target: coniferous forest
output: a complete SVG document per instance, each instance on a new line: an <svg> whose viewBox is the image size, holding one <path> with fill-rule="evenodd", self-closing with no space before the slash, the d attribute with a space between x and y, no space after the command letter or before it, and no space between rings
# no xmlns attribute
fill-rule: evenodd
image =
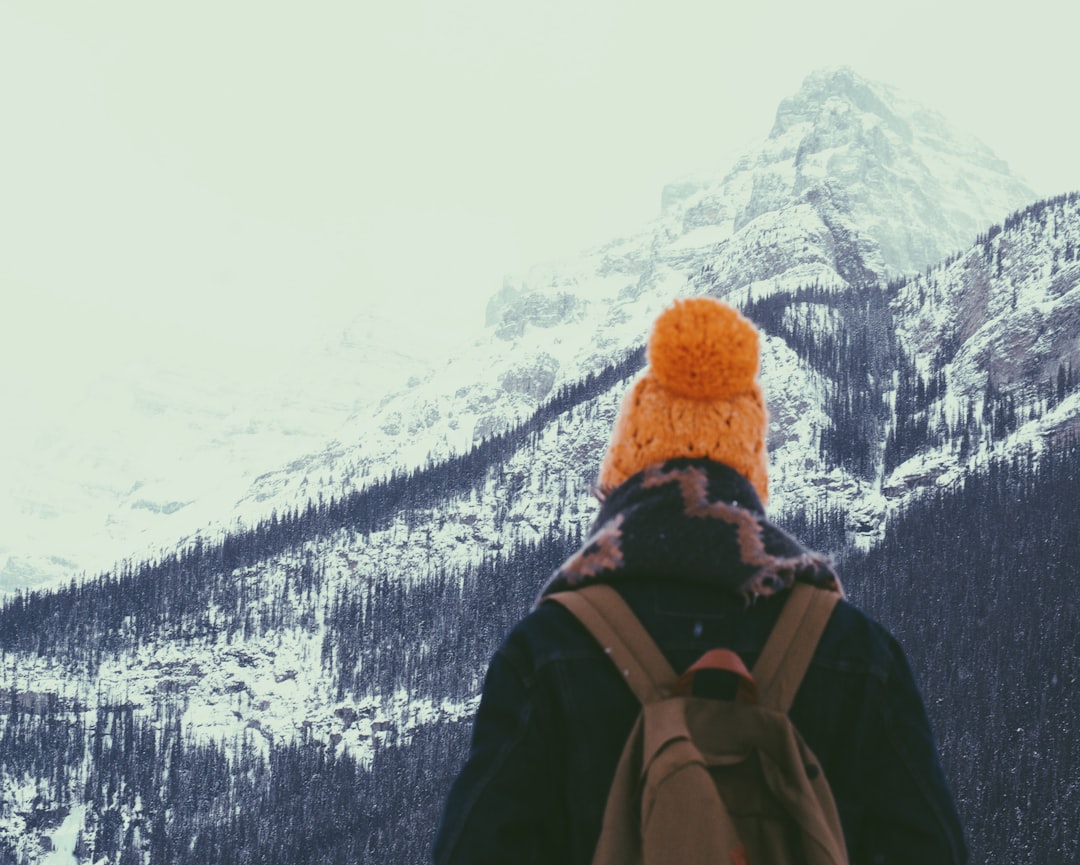
<svg viewBox="0 0 1080 865"><path fill-rule="evenodd" d="M1071 863L1080 847L1080 747L1075 726L1080 716L1080 608L1071 594L1072 564L1080 559L1080 514L1061 505L1080 484L1080 448L1071 443L1036 459L992 463L953 489L919 500L892 522L882 543L868 552L845 552L839 562L850 599L891 629L905 648L920 684L969 835L974 862ZM193 743L169 716L148 720L122 705L103 708L92 727L81 727L79 714L55 701L28 702L9 693L0 730L0 771L41 778L41 821L58 820L78 799L91 811L82 843L98 862L412 863L425 860L443 795L467 749L468 722L433 724L405 741L387 740L367 766L323 743L302 740L261 750L244 741L233 747ZM342 602L335 609L327 642L385 657L378 674L413 690L475 690L476 681L462 682L461 669L481 672L499 639L525 610L539 583L570 546L570 539L555 539L488 562L461 577L411 586L382 585L362 615ZM844 532L842 513L795 517L786 524L813 544L826 549ZM420 661L403 665L399 635L421 628L443 641ZM348 658L339 658L336 673L347 691L362 687Z"/></svg>
<svg viewBox="0 0 1080 865"><path fill-rule="evenodd" d="M973 862L1074 863L1080 849L1080 613L1072 587L1080 554L1080 513L1069 505L1080 486L1080 453L1074 443L1040 460L990 464L984 472L969 475L958 488L920 500L891 524L883 542L867 553L849 553L842 561L850 598L892 630L904 647L920 685L971 842Z"/></svg>

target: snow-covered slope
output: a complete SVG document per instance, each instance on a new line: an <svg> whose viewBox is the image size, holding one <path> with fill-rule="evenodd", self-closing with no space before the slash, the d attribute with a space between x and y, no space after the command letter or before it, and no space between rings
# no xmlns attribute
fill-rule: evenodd
<svg viewBox="0 0 1080 865"><path fill-rule="evenodd" d="M321 477L327 495L340 494L357 481L453 454L527 416L555 390L621 358L641 344L653 318L675 296L707 292L738 302L799 284L856 287L895 273L915 273L971 242L995 220L1034 199L1034 194L979 142L952 132L941 117L844 68L811 74L799 92L781 104L773 130L762 146L718 180L688 180L665 189L663 214L639 235L617 239L572 261L546 265L508 279L488 304L487 332L470 347L410 387L351 419L337 445L298 464L260 478L247 497L280 507L300 505ZM784 398L790 392L802 404L806 377L779 347L767 349L762 370L776 417L805 417ZM773 455L783 478L800 474L786 470L782 453ZM792 440L790 451L806 453L807 440ZM791 487L782 481L776 489L781 500Z"/></svg>
<svg viewBox="0 0 1080 865"><path fill-rule="evenodd" d="M999 389L1020 396L1037 394L1047 381L1056 381L1061 365L1074 365L1080 371L1080 347L1077 343L1077 328L1080 323L1080 197L1070 194L1020 211L988 229L976 243L945 266L906 282L899 290L894 304L898 334L927 367L940 355L958 398L979 396L989 382Z"/></svg>
<svg viewBox="0 0 1080 865"><path fill-rule="evenodd" d="M942 118L846 68L809 75L799 92L782 102L768 138L724 175L680 181L665 189L661 216L636 235L618 239L570 261L542 266L508 279L488 304L488 327L474 343L433 363L402 355L395 347L411 343L386 323L360 319L342 336L289 368L251 377L244 390L204 383L195 387L168 365L131 372L131 380L98 383L77 403L57 407L48 430L30 426L3 451L8 490L0 515L0 589L107 567L119 558L143 556L213 523L218 529L362 486L370 479L455 453L527 416L557 389L617 360L641 343L653 316L676 295L706 291L735 299L808 284L856 286L886 274L917 272L970 242L978 232L1035 196L982 145L951 130ZM802 385L779 380L794 368L769 351L764 374L775 396ZM105 405L109 424L80 425L80 417L101 417Z"/></svg>
<svg viewBox="0 0 1080 865"><path fill-rule="evenodd" d="M985 232L978 242L946 264L901 285L892 303L898 336L925 380L939 379L936 396L926 399L918 414L927 428L926 441L917 442L917 453L894 470L884 486L894 496L932 475L944 483L985 460L988 452L1005 453L1030 450L1037 454L1057 436L1075 435L1080 428L1080 272L1080 196L1074 193L1039 203L1014 214Z"/></svg>
<svg viewBox="0 0 1080 865"><path fill-rule="evenodd" d="M158 356L145 366L128 365L107 378L89 378L68 396L45 393L29 395L29 407L7 416L0 437L0 475L5 481L0 507L0 592L110 569L120 559L152 556L209 523L221 524L256 477L324 447L349 415L427 371L431 356L401 351L408 344L399 323L374 315L364 315L298 352L226 353L227 374L208 373L188 358Z"/></svg>

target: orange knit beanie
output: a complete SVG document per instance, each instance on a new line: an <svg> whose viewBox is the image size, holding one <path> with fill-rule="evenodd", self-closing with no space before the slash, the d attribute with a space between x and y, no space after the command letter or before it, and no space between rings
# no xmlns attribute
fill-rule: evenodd
<svg viewBox="0 0 1080 865"><path fill-rule="evenodd" d="M656 320L648 345L649 366L625 396L599 476L601 490L608 492L650 465L679 457L706 458L733 468L753 484L764 505L768 499L766 438L767 418L763 395L756 378L759 364L759 334L752 323L727 304L709 297L677 300Z"/></svg>

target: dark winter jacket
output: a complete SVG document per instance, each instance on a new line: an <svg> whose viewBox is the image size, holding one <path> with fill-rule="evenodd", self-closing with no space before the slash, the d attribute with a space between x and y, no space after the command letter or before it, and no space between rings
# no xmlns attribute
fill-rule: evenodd
<svg viewBox="0 0 1080 865"><path fill-rule="evenodd" d="M435 847L435 863L587 865L591 860L615 767L640 706L605 654L574 617L558 604L542 603L506 639L489 667L468 759L449 796ZM617 587L678 671L684 669L708 649L720 646L732 648L752 667L796 579L827 585L834 579L827 563L767 522L753 488L737 473L711 462L679 460L634 477L607 498L585 546L557 572L544 593L600 579ZM822 763L836 800L852 863L859 865L934 865L967 861L963 834L940 764L919 693L898 643L881 627L844 601L838 604L790 712L791 719Z"/></svg>

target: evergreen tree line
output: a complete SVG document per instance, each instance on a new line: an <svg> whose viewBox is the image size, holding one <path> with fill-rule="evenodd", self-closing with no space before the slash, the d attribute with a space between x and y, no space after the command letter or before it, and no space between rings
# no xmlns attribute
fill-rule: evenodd
<svg viewBox="0 0 1080 865"><path fill-rule="evenodd" d="M948 426L943 422L932 426L929 413L932 406L946 393L947 385L942 354L938 355L927 378L918 372L914 363L904 351L898 351L892 416L893 423L886 436L883 456L884 470L886 475L907 459L925 450L942 445L948 433Z"/></svg>
<svg viewBox="0 0 1080 865"><path fill-rule="evenodd" d="M892 371L900 364L901 351L896 343L887 294L877 284L869 284L857 291L835 291L815 285L777 293L745 303L744 313L768 334L783 338L802 360L827 380L828 386L824 408L830 424L822 431L818 448L828 467L843 467L858 477L872 479L876 474L880 444L890 414L884 395L892 386ZM834 328L822 328L816 320L814 307L831 310L839 324ZM797 312L801 307L806 313L800 317Z"/></svg>
<svg viewBox="0 0 1080 865"><path fill-rule="evenodd" d="M406 756L418 752L413 743L387 750L354 786L335 784L336 796L351 803L343 812L317 806L310 821L305 810L252 827L235 813L272 814L248 787L237 786L236 772L251 780L293 765L275 748L267 765L235 760L234 748L185 743L176 721L150 724L130 707L98 706L98 725L89 731L83 724L85 708L62 704L54 695L29 695L13 690L0 694L8 711L0 773L35 778L42 792L26 826L31 829L57 825L70 800L91 806L79 853L95 861L183 861L354 861L357 850L366 849L364 861L412 861L409 855L385 859L386 849L416 850L411 838L436 819L440 803L410 801L408 809L391 806L414 793L384 787L417 771ZM477 487L489 465L503 466L512 436L523 446L550 418L594 397L642 366L641 349L599 375L564 389L527 424L482 445L450 466L433 466L390 480L345 502L271 517L214 545L199 539L185 552L52 592L33 592L16 596L0 610L0 645L6 651L32 651L93 672L104 657L156 640L189 641L216 636L221 629L238 639L298 623L288 618L310 615L323 587L325 567L304 545L346 517L360 521L348 527L357 534L387 523L394 511L430 507L464 478ZM486 661L511 623L522 615L540 583L575 542L555 532L538 542L523 544L458 573L436 573L414 585L380 578L357 599L341 595L327 614L326 659L342 696L387 695L406 687L411 695L464 700L476 694ZM463 741L466 725L442 722L421 733L419 742ZM284 581L268 607L259 567L272 559L281 566ZM376 812L378 832L343 823L342 814L364 810ZM333 856L311 853L327 846L313 837L333 837ZM443 755L426 763L450 775L450 761ZM408 814L433 811L418 831ZM394 485L415 487L393 501ZM308 742L307 758L326 747ZM432 790L430 778L410 789ZM346 760L346 777L353 778L355 765ZM380 520L378 506L390 511Z"/></svg>
<svg viewBox="0 0 1080 865"><path fill-rule="evenodd" d="M603 393L641 369L645 350L638 348L619 361L577 383L564 386L526 421L473 447L469 452L379 481L339 499L307 503L306 507L259 521L254 527L227 533L219 543L198 539L186 549L142 564L126 563L116 571L57 590L19 592L0 605L0 651L49 655L96 673L102 657L164 639L189 641L214 638L224 628L229 636L246 636L254 628L281 625L274 621L255 622L249 604L249 583L243 572L269 560L292 552L302 560L293 577L302 593L320 590L324 571L302 547L342 529L364 535L385 527L398 515L437 506L448 498L480 488L489 471L500 466L556 418Z"/></svg>
<svg viewBox="0 0 1080 865"><path fill-rule="evenodd" d="M824 411L829 420L819 439L819 451L827 467L843 467L859 478L874 479L880 462L886 474L913 456L948 445L963 462L981 445L991 446L1017 430L1021 424L1045 415L1080 386L1080 379L1069 362L1060 364L1056 374L1024 391L1003 391L988 377L979 412L969 397L964 415L949 417L942 403L947 391L945 367L959 347L955 335L945 339L924 375L897 342L889 303L898 283L885 290L869 285L859 292L830 290L814 285L746 301L743 310L764 332L783 338L802 360L828 382ZM838 326L824 329L815 316L823 309L831 312ZM1023 218L1038 219L1046 210L1032 206ZM1045 204L1062 206L1066 196ZM892 392L891 406L886 398Z"/></svg>
<svg viewBox="0 0 1080 865"><path fill-rule="evenodd" d="M897 634L920 682L972 845L974 862L1067 863L1080 843L1080 791L1075 784L1080 748L1077 744L1080 610L1071 598L1070 579L1080 555L1080 514L1069 505L1080 481L1080 447L1069 441L1042 457L992 463L951 490L936 490L891 521L881 544L869 552L845 551L838 565L850 598ZM257 749L250 739L230 744L197 744L184 736L174 718L147 719L126 706L101 708L93 725L82 725L56 700L29 711L11 698L0 744L0 767L5 775L29 773L42 781L42 820L69 789L91 805L82 843L90 861L133 862L411 863L425 860L447 787L467 751L468 723L441 723L422 729L408 742L391 742L377 750L369 768L346 753L309 740ZM573 543L554 532L542 543L520 546L460 574L438 575L412 588L383 583L356 607L344 595L335 601L325 648L343 694L364 695L371 675L382 694L398 691L463 699L475 695L490 653L529 604L552 567ZM813 547L838 550L847 528L841 510L794 514L784 526Z"/></svg>
<svg viewBox="0 0 1080 865"><path fill-rule="evenodd" d="M803 508L771 518L787 532L802 542L807 548L836 558L841 556L850 546L849 531L850 527L846 511L842 508L833 506L824 506L810 509Z"/></svg>
<svg viewBox="0 0 1080 865"><path fill-rule="evenodd" d="M936 491L910 504L889 526L883 541L868 552L848 551L840 565L849 597L898 636L926 696L928 710L971 842L973 862L1043 865L1074 862L1080 842L1080 611L1072 588L1080 555L1080 512L1072 504L1080 484L1080 446L1069 440L1035 460L1033 455L991 463L984 471L968 474L956 489Z"/></svg>
<svg viewBox="0 0 1080 865"><path fill-rule="evenodd" d="M1054 210L1061 214L1065 208L1080 202L1080 192L1074 191L1038 201L1009 215L1004 222L1003 230L1007 232L1015 229L1024 223L1037 221L1045 227L1047 220L1048 211ZM994 237L994 226L986 233L990 238Z"/></svg>
<svg viewBox="0 0 1080 865"><path fill-rule="evenodd" d="M322 656L324 669L331 674L338 700L367 698L394 693L403 688L414 698L466 700L478 692L483 671L502 638L527 611L544 582L580 543L580 539L562 534L553 525L548 536L537 541L518 541L510 550L496 552L477 564L451 571L445 569L418 580L403 580L390 576L377 578L365 594L341 590L325 620Z"/></svg>
<svg viewBox="0 0 1080 865"><path fill-rule="evenodd" d="M1080 847L1080 608L1071 590L1080 556L1080 511L1071 505L1080 486L1080 443L1066 438L1037 459L1030 452L1010 460L994 460L952 488L936 490L913 501L888 523L883 541L868 551L857 551L846 542L847 519L843 510L827 508L786 516L784 527L815 549L839 552L838 570L850 600L890 629L901 643L926 699L926 705L971 846L973 862L1012 865L1065 865L1073 862Z"/></svg>
<svg viewBox="0 0 1080 865"><path fill-rule="evenodd" d="M962 415L949 417L939 399L945 395L947 387L942 365L936 363L925 378L901 355L894 411L894 424L887 437L884 454L884 469L887 474L903 461L927 450L950 445L960 463L965 463L981 444L990 448L1013 433L1023 424L1039 418L1053 409L1080 386L1070 362L1059 364L1057 375L1049 377L1026 391L1004 391L988 377L981 397L981 411L976 412L974 401L969 397Z"/></svg>
<svg viewBox="0 0 1080 865"><path fill-rule="evenodd" d="M101 707L96 724L88 731L79 720L53 711L31 712L9 705L0 720L0 776L41 771L55 791L41 784L42 792L23 814L27 830L55 830L77 800L88 806L75 849L79 861L125 865L331 865L414 863L424 860L460 755L467 745L468 722L444 722L419 729L407 742L392 739L376 750L369 765L362 765L350 754L306 739L261 749L249 738L236 744L199 743L182 731L176 718L138 716L130 706ZM23 865L31 861L17 855L15 839L0 838L0 861ZM81 773L83 747L93 750L89 774ZM0 801L0 818L12 818L12 803Z"/></svg>
<svg viewBox="0 0 1080 865"><path fill-rule="evenodd" d="M993 240L1004 232L1015 232L1026 225L1037 223L1044 229L1051 213L1055 216L1055 236L1061 221L1073 218L1066 210L1080 202L1080 192L1072 192L1038 200L1006 217L1003 224L994 224L976 237L975 245L982 246L983 261L989 262L995 258ZM959 260L964 252L955 252L938 264L926 266L924 277L927 281ZM891 296L910 283L912 277L898 276L889 280L888 290ZM1073 261L1078 251L1070 242L1065 255L1066 260ZM996 260L1000 269L1001 262L999 255ZM999 268L997 275L1001 276Z"/></svg>

